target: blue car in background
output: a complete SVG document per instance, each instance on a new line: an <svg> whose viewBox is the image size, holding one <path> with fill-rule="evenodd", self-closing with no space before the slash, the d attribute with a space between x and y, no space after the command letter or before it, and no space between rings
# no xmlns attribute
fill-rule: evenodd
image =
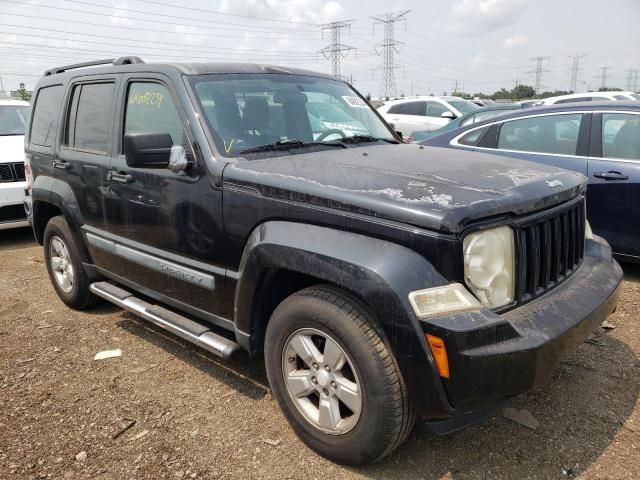
<svg viewBox="0 0 640 480"><path fill-rule="evenodd" d="M411 132L406 142L420 142L446 132L452 131L458 128L476 123L485 120L499 116L514 110L519 110L525 108L518 104L507 103L507 104L493 105L477 109L458 117L439 129L435 130L420 130Z"/></svg>
<svg viewBox="0 0 640 480"><path fill-rule="evenodd" d="M580 172L588 178L587 201L587 216L593 231L607 240L619 260L640 262L640 102L634 101L620 102L584 102L520 110L440 134L419 143L431 146L464 149L490 153L552 165ZM526 176L526 172L519 168L513 171L495 172L499 175Z"/></svg>

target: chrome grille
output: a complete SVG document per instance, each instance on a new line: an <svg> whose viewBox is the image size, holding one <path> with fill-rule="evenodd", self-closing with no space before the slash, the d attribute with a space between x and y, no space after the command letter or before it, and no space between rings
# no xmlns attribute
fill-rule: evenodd
<svg viewBox="0 0 640 480"><path fill-rule="evenodd" d="M25 172L25 167L23 162L12 163L0 164L0 182L14 182L23 181L26 179Z"/></svg>

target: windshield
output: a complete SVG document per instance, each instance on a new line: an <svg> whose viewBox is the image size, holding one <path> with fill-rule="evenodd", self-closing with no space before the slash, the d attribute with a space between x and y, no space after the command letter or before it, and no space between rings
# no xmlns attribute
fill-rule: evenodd
<svg viewBox="0 0 640 480"><path fill-rule="evenodd" d="M0 105L0 136L17 135L24 135L27 121L29 107L21 105Z"/></svg>
<svg viewBox="0 0 640 480"><path fill-rule="evenodd" d="M316 148L330 148L345 138L368 137L395 142L393 134L361 97L345 83L328 79L307 76L284 74L226 74L193 76L191 81L198 101L219 151L227 157L245 155L248 150L267 145L296 141L296 154L306 142ZM280 150L274 149L270 154L280 154Z"/></svg>
<svg viewBox="0 0 640 480"><path fill-rule="evenodd" d="M455 100L447 102L453 107L463 114L468 113L474 110L481 108L481 107L474 103L466 100Z"/></svg>

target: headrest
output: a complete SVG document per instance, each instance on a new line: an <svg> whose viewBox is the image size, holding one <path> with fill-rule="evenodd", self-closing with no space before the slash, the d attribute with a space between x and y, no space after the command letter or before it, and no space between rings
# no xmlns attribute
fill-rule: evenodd
<svg viewBox="0 0 640 480"><path fill-rule="evenodd" d="M267 128L269 125L269 107L267 101L264 97L250 97L247 98L242 117L243 123L243 127L247 130L258 130Z"/></svg>

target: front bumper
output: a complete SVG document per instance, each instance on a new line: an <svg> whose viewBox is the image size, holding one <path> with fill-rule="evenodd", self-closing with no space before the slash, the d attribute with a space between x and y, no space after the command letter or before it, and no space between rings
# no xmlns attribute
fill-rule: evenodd
<svg viewBox="0 0 640 480"><path fill-rule="evenodd" d="M27 186L27 182L12 182L8 183L0 183L0 230L4 230L12 228L24 227L29 225L26 214L23 207L23 200L25 196L25 190Z"/></svg>
<svg viewBox="0 0 640 480"><path fill-rule="evenodd" d="M573 275L548 293L520 307L499 315L487 310L462 313L422 322L424 332L444 338L449 359L450 379L442 379L450 403L454 408L454 415L459 415L494 404L507 397L525 392L545 381L562 358L575 350L584 340L615 309L622 270L612 257L610 248L604 240L597 237L586 242L585 256L582 264Z"/></svg>

